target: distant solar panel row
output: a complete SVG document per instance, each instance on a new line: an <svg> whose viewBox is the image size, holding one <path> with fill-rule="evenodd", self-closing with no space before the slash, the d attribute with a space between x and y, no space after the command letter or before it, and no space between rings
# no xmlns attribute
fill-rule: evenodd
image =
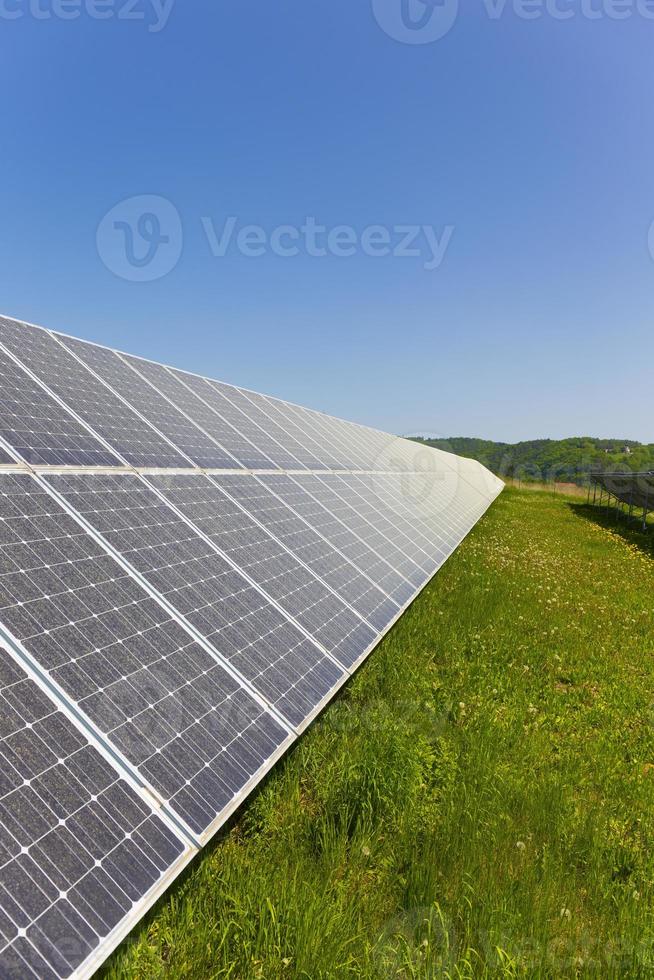
<svg viewBox="0 0 654 980"><path fill-rule="evenodd" d="M643 510L643 522L645 523L647 514L654 508L654 472L647 471L641 472L596 471L590 473L590 481L592 486L608 492L609 496L614 498L629 507Z"/></svg>
<svg viewBox="0 0 654 980"><path fill-rule="evenodd" d="M215 831L347 679L487 508L502 484L477 464L294 405L0 317L0 698L0 747L4 760L0 782L0 977L89 975L183 865Z"/></svg>

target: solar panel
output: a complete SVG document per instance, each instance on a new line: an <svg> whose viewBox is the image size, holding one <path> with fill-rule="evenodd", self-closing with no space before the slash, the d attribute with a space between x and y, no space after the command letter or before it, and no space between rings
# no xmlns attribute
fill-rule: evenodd
<svg viewBox="0 0 654 980"><path fill-rule="evenodd" d="M339 470L359 468L367 461L353 449L351 442L352 431L348 431L347 441L343 432L337 433L330 426L330 419L321 413L302 408L298 406L265 396L277 416L283 418L286 424L296 425L300 432L308 434L311 439L320 445L322 457L329 463L329 468Z"/></svg>
<svg viewBox="0 0 654 980"><path fill-rule="evenodd" d="M412 585L411 595L425 582L427 576L422 566L406 554L384 532L383 527L378 527L375 522L375 515L370 513L368 508L368 517L363 513L366 509L354 493L348 493L346 487L338 482L338 478L335 474L325 475L308 475L300 474L293 477L301 487L308 490L324 507L336 516L374 551L384 556L398 573Z"/></svg>
<svg viewBox="0 0 654 980"><path fill-rule="evenodd" d="M125 356L125 360L151 383L190 419L228 452L232 458L236 460L244 467L252 469L276 469L276 464L247 439L248 438L216 411L202 396L207 393L207 386L202 378L182 372L174 371L156 363L135 357Z"/></svg>
<svg viewBox="0 0 654 980"><path fill-rule="evenodd" d="M76 465L112 465L120 463L117 458L0 347L0 437L6 441L22 459L31 464ZM11 455L3 452L2 462L12 462Z"/></svg>
<svg viewBox="0 0 654 980"><path fill-rule="evenodd" d="M288 731L156 600L33 478L27 475L0 473L0 630L19 643L68 699L81 712L125 761L196 835L204 835L216 819L287 740Z"/></svg>
<svg viewBox="0 0 654 980"><path fill-rule="evenodd" d="M389 508L396 520L401 520L410 533L418 535L423 547L448 552L457 545L470 528L470 517L475 514L479 515L487 505L486 499L476 489L467 486L453 474L449 474L442 480L431 474L358 474L345 479L353 481L368 497Z"/></svg>
<svg viewBox="0 0 654 980"><path fill-rule="evenodd" d="M145 909L189 857L189 848L131 785L5 648L0 648L0 977L60 978L101 959L134 921L133 907Z"/></svg>
<svg viewBox="0 0 654 980"><path fill-rule="evenodd" d="M339 454L337 447L329 445L321 432L317 431L315 426L304 425L302 419L297 417L285 403L279 400L242 389L238 390L263 411L311 454L304 459L305 463L312 458L316 461L309 466L310 469L343 469L343 461Z"/></svg>
<svg viewBox="0 0 654 980"><path fill-rule="evenodd" d="M239 464L212 439L200 429L132 367L114 351L85 342L57 335L58 339L64 344L93 370L182 453L187 457L187 463L196 464L201 467L224 468L241 468Z"/></svg>
<svg viewBox="0 0 654 980"><path fill-rule="evenodd" d="M257 450L261 458L272 460L275 468L290 469L304 469L303 465L282 445L264 431L225 396L223 391L208 379L178 371L173 371L174 376L190 388L192 392L214 411L222 421L228 423Z"/></svg>
<svg viewBox="0 0 654 980"><path fill-rule="evenodd" d="M0 978L88 976L334 695L485 511L503 485L480 464L296 405L0 316Z"/></svg>
<svg viewBox="0 0 654 980"><path fill-rule="evenodd" d="M116 453L133 466L188 466L188 461L113 393L46 331L0 317L0 342L28 368L77 415L109 444Z"/></svg>
<svg viewBox="0 0 654 980"><path fill-rule="evenodd" d="M594 490L593 503L597 501L597 488L600 489L600 501L604 501L604 491L608 494L607 501L610 502L611 498L615 498L616 504L620 503L628 506L630 516L633 516L633 507L643 511L639 518L642 522L643 528L647 527L647 516L654 501L654 472L648 471L632 472L606 471L591 471L589 475L591 484Z"/></svg>
<svg viewBox="0 0 654 980"><path fill-rule="evenodd" d="M217 482L221 477L199 479L185 475L148 477L148 482L159 490L171 503L224 553L314 640L343 666L349 667L356 662L374 639L374 630L257 523L223 492Z"/></svg>
<svg viewBox="0 0 654 980"><path fill-rule="evenodd" d="M408 556L429 576L445 557L445 551L423 534L415 521L409 521L398 507L390 507L369 483L354 474L341 474L332 478L331 485L335 491L376 528L382 532L398 551ZM384 476L374 476L375 483L383 484Z"/></svg>
<svg viewBox="0 0 654 980"><path fill-rule="evenodd" d="M347 522L347 510L341 506L342 513L346 520L342 520L335 511L324 506L315 495L325 491L324 485L319 482L316 476L303 476L302 481L283 474L260 475L257 479L335 548L335 550L343 555L398 606L402 606L415 592L413 585L396 570L383 555L375 551ZM339 509L340 501L336 497L335 508Z"/></svg>
<svg viewBox="0 0 654 980"><path fill-rule="evenodd" d="M167 494L175 505L202 498L201 487L206 487L205 494L221 496L205 477L148 477L148 483L134 475L75 474L50 476L47 481L147 580L206 640L219 654L294 726L301 726L344 677L344 671L332 662L263 594L228 563L212 544L157 496L151 486ZM227 519L232 505L226 499L221 518ZM231 537L238 537L238 527L231 527Z"/></svg>
<svg viewBox="0 0 654 980"><path fill-rule="evenodd" d="M371 480L366 480L355 474L339 474L335 479L337 490L376 526L381 529L390 540L426 572L430 574L446 555L441 542L438 544L427 536L416 520L408 518L401 504L401 491L398 496L399 502L393 505L389 501L389 495L382 497L377 487L389 490L394 477L384 474L374 474Z"/></svg>
<svg viewBox="0 0 654 980"><path fill-rule="evenodd" d="M445 522L439 516L440 487L438 492L430 483L408 475L400 477L393 474L359 474L344 478L366 498L387 511L395 522L432 554L435 559L450 553L452 542L458 543L464 526L462 505L456 508L448 506L449 521ZM432 508L433 512L427 520L423 515Z"/></svg>
<svg viewBox="0 0 654 980"><path fill-rule="evenodd" d="M285 463L280 462L280 466L291 469L296 468L320 469L325 468L320 459L298 441L286 428L278 424L266 409L265 402L253 394L242 391L234 387L212 381L211 385L224 398L241 412L259 430L255 436L258 441L265 440L266 451L274 460L284 460Z"/></svg>
<svg viewBox="0 0 654 980"><path fill-rule="evenodd" d="M308 523L295 513L261 481L243 477L223 475L212 478L258 521L275 538L372 625L379 631L398 613L398 605L368 578L359 571L342 553L338 551ZM287 477L280 475L277 479L289 482Z"/></svg>

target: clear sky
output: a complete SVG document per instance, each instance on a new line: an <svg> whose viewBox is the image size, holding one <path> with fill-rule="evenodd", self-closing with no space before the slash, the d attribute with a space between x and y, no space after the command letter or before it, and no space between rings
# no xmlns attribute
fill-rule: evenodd
<svg viewBox="0 0 654 980"><path fill-rule="evenodd" d="M455 0L225 0L0 0L0 75L3 137L0 153L0 311L390 430L514 439L585 434L653 440L654 270L647 237L654 214L654 2L624 0L466 0L457 12ZM410 233L417 256L396 254ZM307 232L307 218L326 232Z"/></svg>

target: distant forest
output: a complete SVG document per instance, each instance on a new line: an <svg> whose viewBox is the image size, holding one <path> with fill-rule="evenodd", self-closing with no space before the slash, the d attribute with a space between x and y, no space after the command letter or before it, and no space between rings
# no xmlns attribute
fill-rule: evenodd
<svg viewBox="0 0 654 980"><path fill-rule="evenodd" d="M566 482L585 484L590 470L616 470L647 471L654 470L654 444L643 444L632 440L598 439L590 437L577 437L560 440L540 439L511 444L467 437L453 437L448 439L416 438L415 441L478 460L501 477L512 477L523 481Z"/></svg>

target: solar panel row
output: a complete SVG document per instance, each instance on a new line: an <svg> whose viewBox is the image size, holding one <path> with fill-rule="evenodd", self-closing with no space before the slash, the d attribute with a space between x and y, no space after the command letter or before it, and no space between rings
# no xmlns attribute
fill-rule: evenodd
<svg viewBox="0 0 654 980"><path fill-rule="evenodd" d="M0 402L0 435L25 460L36 465L130 465L136 467L278 470L413 471L462 473L466 466L475 468L473 484L483 469L478 464L364 427L265 396L9 319L0 316L0 379L6 382L6 394L14 394L13 407L8 397ZM22 419L30 422L23 428L14 424Z"/></svg>
<svg viewBox="0 0 654 980"><path fill-rule="evenodd" d="M7 776L0 775L0 813L6 815L7 839L0 835L0 953L0 976L87 976L181 865L209 838L351 674L478 519L502 486L479 465L275 399L0 317L0 642L0 695L9 707L0 734Z"/></svg>

